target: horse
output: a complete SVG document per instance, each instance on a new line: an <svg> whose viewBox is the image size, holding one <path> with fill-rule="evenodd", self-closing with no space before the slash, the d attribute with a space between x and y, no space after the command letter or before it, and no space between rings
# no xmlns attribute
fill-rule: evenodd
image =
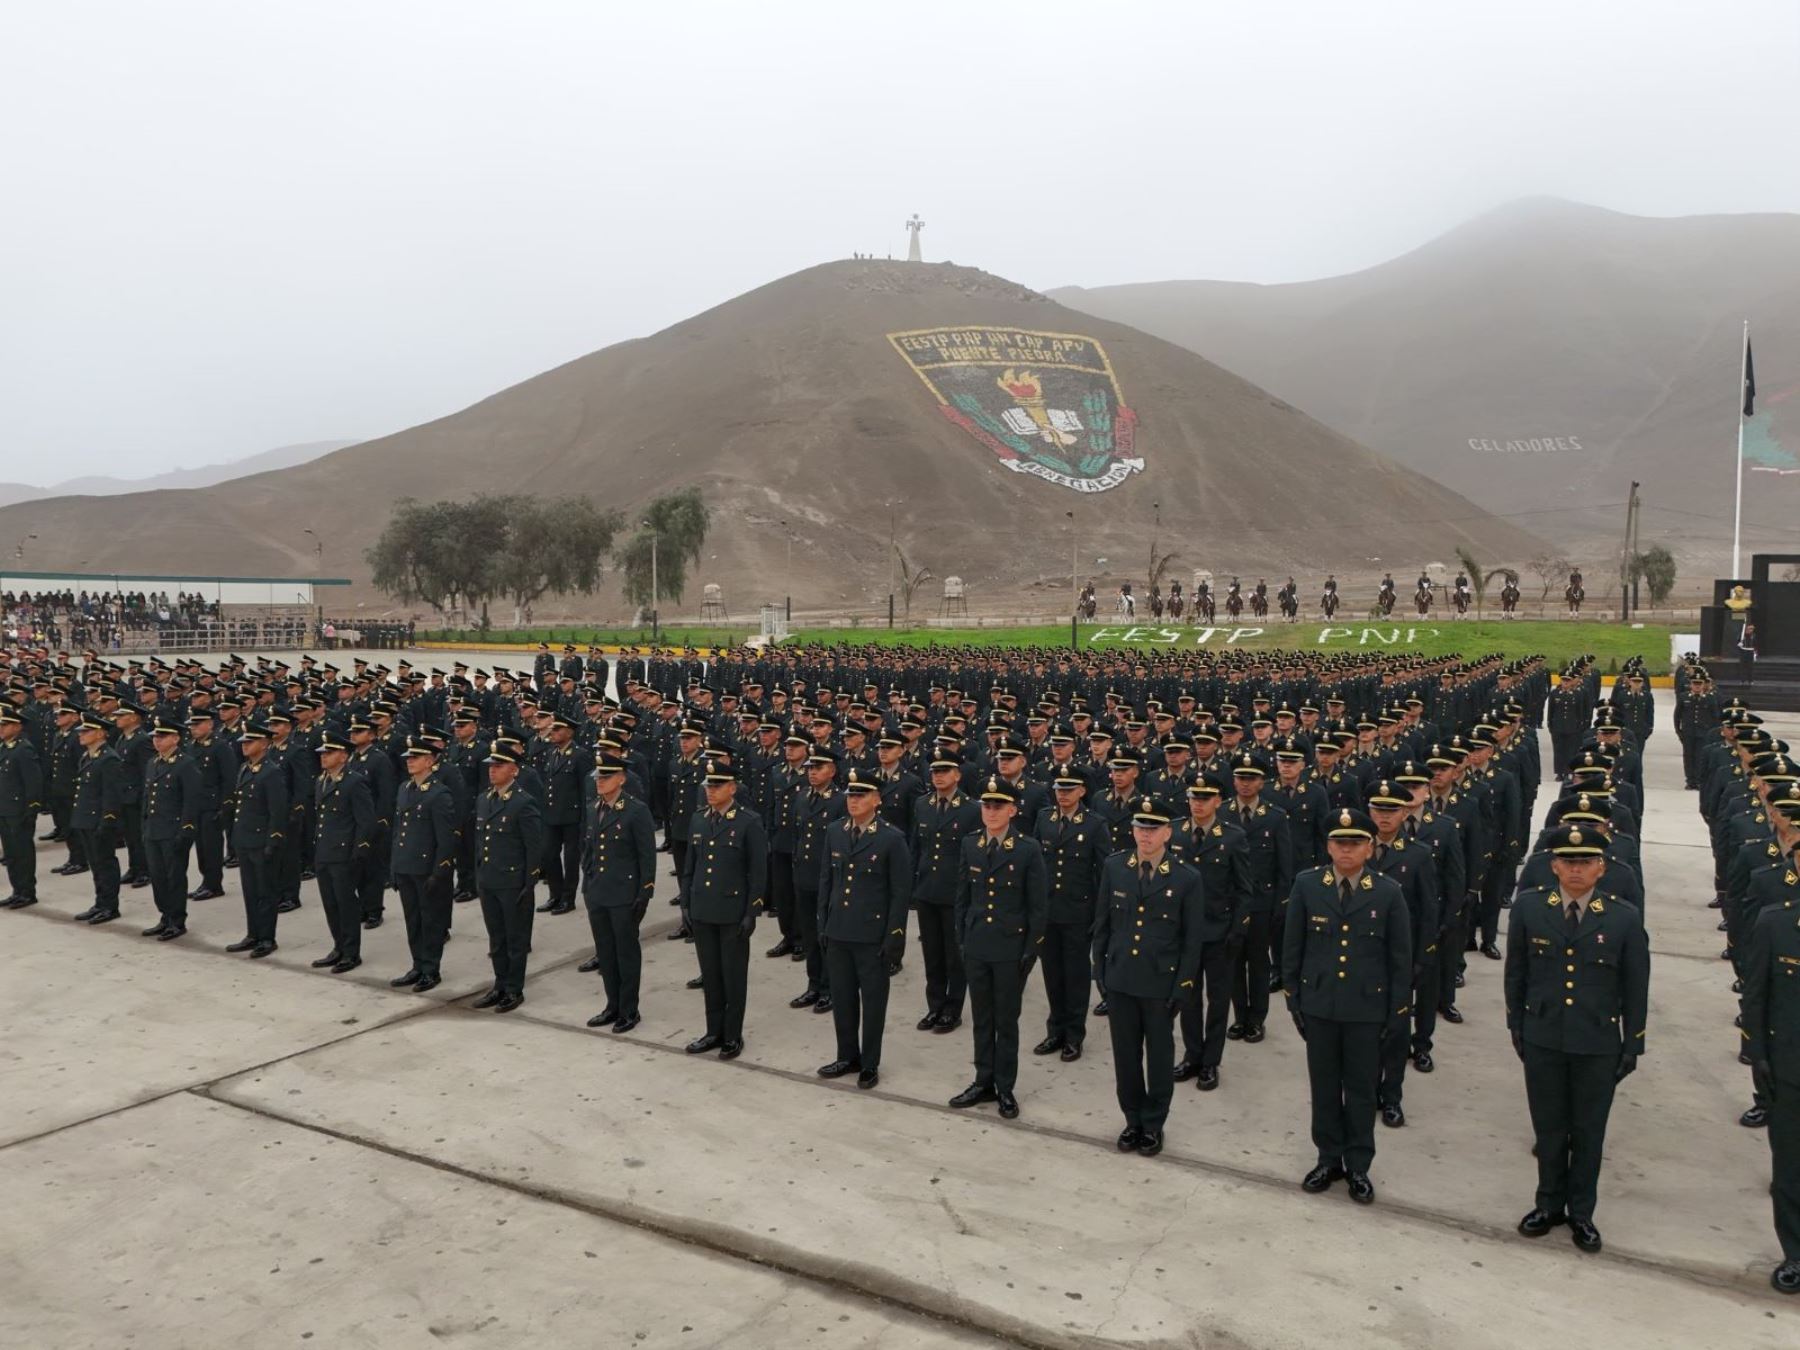
<svg viewBox="0 0 1800 1350"><path fill-rule="evenodd" d="M1567 605L1567 617L1573 619L1579 616L1585 593L1584 588L1578 583L1571 582L1565 589L1565 601Z"/></svg>
<svg viewBox="0 0 1800 1350"><path fill-rule="evenodd" d="M1390 617L1397 601L1397 591L1391 582L1385 580L1378 594L1377 605L1377 610L1382 617Z"/></svg>
<svg viewBox="0 0 1800 1350"><path fill-rule="evenodd" d="M1211 625L1216 617L1216 602L1209 586L1202 584L1195 593L1194 602L1195 617Z"/></svg>
<svg viewBox="0 0 1800 1350"><path fill-rule="evenodd" d="M1149 598L1150 609L1152 618L1159 619L1164 615L1164 602L1159 585L1153 585Z"/></svg>
<svg viewBox="0 0 1800 1350"><path fill-rule="evenodd" d="M1466 585L1455 588L1453 598L1457 619L1465 618L1472 598L1472 593Z"/></svg>
<svg viewBox="0 0 1800 1350"><path fill-rule="evenodd" d="M1338 593L1334 590L1328 590L1322 594L1320 604L1321 613L1324 619L1329 620L1334 617L1339 605Z"/></svg>
<svg viewBox="0 0 1800 1350"><path fill-rule="evenodd" d="M1082 590L1077 603L1077 613L1080 618L1091 621L1095 618L1097 610L1097 600L1093 586L1090 582Z"/></svg>
<svg viewBox="0 0 1800 1350"><path fill-rule="evenodd" d="M1238 587L1234 584L1228 591L1226 598L1226 609L1228 617L1235 620L1241 616L1243 605L1242 595Z"/></svg>
<svg viewBox="0 0 1800 1350"><path fill-rule="evenodd" d="M1284 620L1291 623L1296 621L1299 607L1297 596L1297 587L1290 583L1278 590L1278 600L1281 612Z"/></svg>
<svg viewBox="0 0 1800 1350"><path fill-rule="evenodd" d="M1521 596L1520 588L1509 577L1500 595L1503 619L1516 619L1515 609Z"/></svg>
<svg viewBox="0 0 1800 1350"><path fill-rule="evenodd" d="M1184 607L1184 600L1180 581L1172 581L1168 601L1168 611L1171 618L1178 621L1183 617Z"/></svg>
<svg viewBox="0 0 1800 1350"><path fill-rule="evenodd" d="M1260 587L1252 592L1251 599L1252 614L1258 618L1266 618L1268 611L1268 601L1265 589Z"/></svg>
<svg viewBox="0 0 1800 1350"><path fill-rule="evenodd" d="M1428 615L1432 606L1433 598L1432 588L1428 585L1421 585L1416 590L1414 599L1417 612L1421 617Z"/></svg>

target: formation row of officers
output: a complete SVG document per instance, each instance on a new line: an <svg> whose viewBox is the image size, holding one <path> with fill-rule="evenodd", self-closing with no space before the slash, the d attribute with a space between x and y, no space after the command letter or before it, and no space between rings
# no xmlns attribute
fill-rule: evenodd
<svg viewBox="0 0 1800 1350"><path fill-rule="evenodd" d="M626 1032L639 1023L640 927L655 890L658 814L678 868L682 929L695 945L707 1025L690 1052L741 1053L753 929L767 915L782 927L771 955L805 962L808 984L791 1003L833 1013L838 1053L819 1073L878 1082L889 984L916 913L926 978L925 1031L954 1032L970 1007L976 1076L951 1102L1018 1115L1019 1012L1025 983L1040 965L1051 1012L1037 1054L1082 1055L1091 982L1108 1017L1125 1149L1159 1153L1176 1081L1217 1089L1225 1043L1261 1041L1271 992L1280 990L1307 1049L1317 1161L1301 1184L1373 1200L1374 1120L1400 1127L1405 1070L1430 1071L1437 1015L1460 1021L1453 998L1473 950L1498 958L1493 920L1510 903L1505 993L1538 1136L1540 1194L1520 1228L1534 1237L1567 1222L1578 1247L1599 1248L1592 1217L1610 1092L1643 1051L1649 967L1635 841L1642 802L1638 738L1607 704L1566 765L1547 831L1527 850L1522 835L1540 779L1525 702L1542 671L1526 662L1498 671L1498 703L1452 734L1423 718L1425 699L1400 687L1378 715L1334 722L1313 704L1137 709L1111 690L1097 711L1047 695L1025 711L1005 686L992 690L976 747L960 699L872 710L852 696L843 712L802 699L778 721L744 688L723 696L694 675L677 719L661 713L659 694L628 678L622 706L596 685L568 699L523 689L511 701L526 737L484 712L452 675L441 708L403 672L335 718L327 668L285 699L276 684L229 676L210 698L178 676L145 708L151 677L89 680L79 703L50 696L50 720L81 747L69 833L97 887L88 923L117 918L116 849L135 829L162 920L145 935L171 941L185 932L187 850L216 828L235 848L247 923L237 950L267 956L293 875L315 877L334 945L316 964L345 972L360 964L359 932L381 919L365 897L399 891L413 963L393 984L434 987L455 898L480 898L495 979L477 1007L520 1006L538 885L552 913L585 899L608 1004L589 1024ZM16 908L33 903L29 817L43 797L27 726L30 689L0 709L0 817ZM135 819L122 793L143 721L151 722ZM206 785L224 745L239 762L217 804Z"/></svg>

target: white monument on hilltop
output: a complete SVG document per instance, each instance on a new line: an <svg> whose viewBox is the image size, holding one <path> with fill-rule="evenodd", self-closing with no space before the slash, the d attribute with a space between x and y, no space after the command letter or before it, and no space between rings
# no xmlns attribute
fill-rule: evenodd
<svg viewBox="0 0 1800 1350"><path fill-rule="evenodd" d="M909 233L909 241L908 261L915 262L922 261L920 242L920 234L925 224L915 211L909 220L904 223Z"/></svg>

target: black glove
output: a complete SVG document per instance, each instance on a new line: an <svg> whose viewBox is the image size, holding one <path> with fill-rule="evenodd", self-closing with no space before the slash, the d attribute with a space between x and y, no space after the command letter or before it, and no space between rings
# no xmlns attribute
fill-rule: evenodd
<svg viewBox="0 0 1800 1350"><path fill-rule="evenodd" d="M1305 1016L1296 1009L1290 1009L1290 1013L1293 1024L1300 1038L1305 1041L1307 1034Z"/></svg>
<svg viewBox="0 0 1800 1350"><path fill-rule="evenodd" d="M1037 958L1035 954L1027 953L1020 958L1019 967L1020 974L1022 979L1029 977L1032 970L1036 963Z"/></svg>
<svg viewBox="0 0 1800 1350"><path fill-rule="evenodd" d="M634 903L632 907L632 918L634 923L641 923L646 916L649 904L648 897Z"/></svg>
<svg viewBox="0 0 1800 1350"><path fill-rule="evenodd" d="M693 926L689 907L684 904L680 907L681 923L682 928L691 931Z"/></svg>
<svg viewBox="0 0 1800 1350"><path fill-rule="evenodd" d="M1615 1083L1619 1082L1635 1071L1638 1058L1637 1054L1628 1052L1621 1055L1615 1074Z"/></svg>
<svg viewBox="0 0 1800 1350"><path fill-rule="evenodd" d="M882 950L884 959L890 966L901 961L904 957L905 945L905 938L903 933L889 933L883 942Z"/></svg>
<svg viewBox="0 0 1800 1350"><path fill-rule="evenodd" d="M821 953L827 950L829 943L828 939L822 930L818 937L818 946Z"/></svg>
<svg viewBox="0 0 1800 1350"><path fill-rule="evenodd" d="M739 926L740 934L746 938L753 934L757 920L757 912L751 908L747 908Z"/></svg>
<svg viewBox="0 0 1800 1350"><path fill-rule="evenodd" d="M1523 1062L1525 1055L1525 1043L1521 1032L1516 1030L1511 1033L1512 1045L1519 1060Z"/></svg>
<svg viewBox="0 0 1800 1350"><path fill-rule="evenodd" d="M262 860L265 864L274 862L279 855L281 845L270 843L265 845L262 851Z"/></svg>

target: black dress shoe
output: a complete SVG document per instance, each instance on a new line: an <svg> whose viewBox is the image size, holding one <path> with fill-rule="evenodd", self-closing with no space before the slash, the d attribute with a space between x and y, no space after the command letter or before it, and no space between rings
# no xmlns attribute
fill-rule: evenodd
<svg viewBox="0 0 1800 1350"><path fill-rule="evenodd" d="M362 922L362 927L366 930L371 930L381 927L383 922L383 916L378 915L365 918Z"/></svg>
<svg viewBox="0 0 1800 1350"><path fill-rule="evenodd" d="M1268 981L1268 988L1271 993L1281 991L1283 987L1282 977L1278 973L1271 972Z"/></svg>
<svg viewBox="0 0 1800 1350"><path fill-rule="evenodd" d="M1032 1054L1037 1055L1046 1055L1054 1053L1062 1048L1064 1043L1061 1038L1054 1036L1048 1036L1033 1047Z"/></svg>
<svg viewBox="0 0 1800 1350"><path fill-rule="evenodd" d="M1015 1119L1019 1114L1019 1106L1015 1095L1008 1091L1000 1091L995 1094L999 1115L1006 1119Z"/></svg>
<svg viewBox="0 0 1800 1350"><path fill-rule="evenodd" d="M185 935L187 931L186 927L182 925L167 925L157 936L157 940L163 942L171 941Z"/></svg>
<svg viewBox="0 0 1800 1350"><path fill-rule="evenodd" d="M1319 1163L1302 1178L1301 1186L1304 1191L1315 1194L1326 1191L1332 1183L1343 1178L1345 1174L1340 1165L1328 1163Z"/></svg>
<svg viewBox="0 0 1800 1350"><path fill-rule="evenodd" d="M858 1075L856 1087L865 1090L875 1088L879 1082L879 1069L870 1068L862 1070Z"/></svg>
<svg viewBox="0 0 1800 1350"><path fill-rule="evenodd" d="M829 1013L832 1008L832 1000L829 994L821 994L812 1006L814 1014L822 1014Z"/></svg>
<svg viewBox="0 0 1800 1350"><path fill-rule="evenodd" d="M1128 1125L1119 1135L1116 1142L1118 1151L1124 1153L1135 1151L1143 1136L1139 1128L1134 1125Z"/></svg>
<svg viewBox="0 0 1800 1350"><path fill-rule="evenodd" d="M236 942L227 945L224 950L229 953L239 953L251 950L257 944L254 939L246 937Z"/></svg>
<svg viewBox="0 0 1800 1350"><path fill-rule="evenodd" d="M1460 1024L1464 1022L1464 1015L1452 1004L1441 1006L1438 1013L1444 1020L1453 1024Z"/></svg>
<svg viewBox="0 0 1800 1350"><path fill-rule="evenodd" d="M89 908L72 916L72 920L76 922L87 922L100 912L98 905Z"/></svg>
<svg viewBox="0 0 1800 1350"><path fill-rule="evenodd" d="M414 985L422 978L421 972L414 968L406 972L402 975L389 980L390 987L405 987Z"/></svg>
<svg viewBox="0 0 1800 1350"><path fill-rule="evenodd" d="M548 912L553 915L561 915L573 912L574 908L574 902L565 900L553 906Z"/></svg>
<svg viewBox="0 0 1800 1350"><path fill-rule="evenodd" d="M835 1060L818 1068L817 1075L822 1078L834 1079L860 1069L859 1062L851 1060Z"/></svg>
<svg viewBox="0 0 1800 1350"><path fill-rule="evenodd" d="M237 858L228 856L224 859L222 864L224 868L234 870L238 868L239 862Z"/></svg>
<svg viewBox="0 0 1800 1350"><path fill-rule="evenodd" d="M202 886L190 894L189 899L193 901L204 901L209 899L222 897L225 893L222 887Z"/></svg>
<svg viewBox="0 0 1800 1350"><path fill-rule="evenodd" d="M765 955L769 958L778 958L792 954L796 950L792 939L784 937L775 945L766 951Z"/></svg>
<svg viewBox="0 0 1800 1350"><path fill-rule="evenodd" d="M916 1030L923 1032L934 1030L938 1024L938 1014L928 1012L916 1025Z"/></svg>
<svg viewBox="0 0 1800 1350"><path fill-rule="evenodd" d="M146 937L156 937L160 935L166 926L166 920L162 920L152 927L141 931L140 935Z"/></svg>
<svg viewBox="0 0 1800 1350"><path fill-rule="evenodd" d="M1707 903L1707 908L1712 909L1721 909L1723 902L1722 897L1716 896Z"/></svg>
<svg viewBox="0 0 1800 1350"><path fill-rule="evenodd" d="M1226 1037L1230 1040L1240 1040L1244 1038L1245 1029L1242 1024L1230 1024L1226 1030Z"/></svg>
<svg viewBox="0 0 1800 1350"><path fill-rule="evenodd" d="M1347 1174L1347 1186L1352 1200L1363 1205L1372 1204L1375 1198L1375 1188L1366 1173L1356 1172Z"/></svg>
<svg viewBox="0 0 1800 1350"><path fill-rule="evenodd" d="M816 1003L819 997L817 991L809 989L790 1000L788 1006L795 1009L809 1007Z"/></svg>
<svg viewBox="0 0 1800 1350"><path fill-rule="evenodd" d="M996 1100L997 1096L992 1084L973 1083L948 1101L948 1106L959 1109L972 1107L978 1104Z"/></svg>
<svg viewBox="0 0 1800 1350"><path fill-rule="evenodd" d="M1518 1233L1530 1238L1538 1238L1546 1235L1554 1227L1567 1223L1566 1213L1560 1211L1552 1213L1539 1208L1535 1208L1520 1220L1517 1226Z"/></svg>
<svg viewBox="0 0 1800 1350"><path fill-rule="evenodd" d="M302 881L310 881L316 879L316 873L310 868L302 870L300 877ZM459 899L469 899L474 897L472 893L464 892L452 898Z"/></svg>
<svg viewBox="0 0 1800 1350"><path fill-rule="evenodd" d="M9 903L8 907L14 909L21 909L33 906L39 903L38 898L34 896L17 896Z"/></svg>
<svg viewBox="0 0 1800 1350"><path fill-rule="evenodd" d="M1466 977L1462 972L1458 972L1454 977L1453 983L1455 988L1463 988L1466 984Z"/></svg>
<svg viewBox="0 0 1800 1350"><path fill-rule="evenodd" d="M1219 1067L1215 1066L1206 1066L1199 1069L1196 1079L1197 1090L1208 1091L1217 1089L1220 1083Z"/></svg>
<svg viewBox="0 0 1800 1350"><path fill-rule="evenodd" d="M64 868L64 875L79 875L86 874L89 870L88 866L84 864L74 864Z"/></svg>
<svg viewBox="0 0 1800 1350"><path fill-rule="evenodd" d="M1071 1043L1064 1045L1060 1053L1060 1059L1064 1062L1074 1062L1080 1059L1082 1055L1082 1048L1080 1044Z"/></svg>
<svg viewBox="0 0 1800 1350"><path fill-rule="evenodd" d="M126 879L127 884L133 889L141 889L150 885L148 876L138 876L140 877Z"/></svg>
<svg viewBox="0 0 1800 1350"><path fill-rule="evenodd" d="M613 1024L611 1029L614 1034L622 1034L630 1031L640 1024L642 1018L636 1012L621 1016Z"/></svg>
<svg viewBox="0 0 1800 1350"><path fill-rule="evenodd" d="M1419 1073L1431 1073L1435 1067L1431 1054L1422 1050L1413 1056L1413 1066Z"/></svg>
<svg viewBox="0 0 1800 1350"><path fill-rule="evenodd" d="M250 951L249 955L250 959L263 959L274 953L278 948L277 944L271 941L258 942Z"/></svg>
<svg viewBox="0 0 1800 1350"><path fill-rule="evenodd" d="M1743 988L1741 979L1734 979L1731 986L1731 992L1735 994L1742 994Z"/></svg>
<svg viewBox="0 0 1800 1350"><path fill-rule="evenodd" d="M715 1035L707 1034L690 1041L685 1047L686 1054L701 1054L717 1049L721 1043L721 1038Z"/></svg>
<svg viewBox="0 0 1800 1350"><path fill-rule="evenodd" d="M425 993L438 986L441 982L441 976L435 973L421 974L413 987L415 993Z"/></svg>
<svg viewBox="0 0 1800 1350"><path fill-rule="evenodd" d="M1715 931L1724 932L1729 931L1730 925L1728 921L1722 919L1715 927Z"/></svg>
<svg viewBox="0 0 1800 1350"><path fill-rule="evenodd" d="M1502 954L1497 946L1493 943L1489 942L1483 944L1480 948L1480 953L1489 960L1498 960L1502 959Z"/></svg>
<svg viewBox="0 0 1800 1350"><path fill-rule="evenodd" d="M1569 1218L1572 1241L1577 1248L1584 1252L1593 1253L1601 1250L1602 1242L1601 1235L1591 1221Z"/></svg>
<svg viewBox="0 0 1800 1350"><path fill-rule="evenodd" d="M1768 1114L1765 1107L1754 1105L1739 1116L1738 1124L1748 1128L1761 1128L1767 1125Z"/></svg>
<svg viewBox="0 0 1800 1350"><path fill-rule="evenodd" d="M1263 1024L1255 1024L1244 1027L1242 1039L1247 1044L1261 1043L1267 1035Z"/></svg>
<svg viewBox="0 0 1800 1350"><path fill-rule="evenodd" d="M1195 1076L1199 1071L1199 1067L1193 1061L1184 1059L1176 1064L1171 1075L1174 1082L1184 1082Z"/></svg>
<svg viewBox="0 0 1800 1350"><path fill-rule="evenodd" d="M473 1002L471 1006L476 1009L483 1009L491 1007L500 1002L504 996L504 992L497 987L493 987L480 998ZM596 1025L596 1022L590 1022L589 1025Z"/></svg>
<svg viewBox="0 0 1800 1350"><path fill-rule="evenodd" d="M522 993L508 991L496 1004L494 1010L497 1015L506 1014L515 1010L523 1004L525 1000Z"/></svg>
<svg viewBox="0 0 1800 1350"><path fill-rule="evenodd" d="M962 1023L962 1019L959 1015L949 1014L939 1014L934 1030L936 1034L948 1034L958 1029Z"/></svg>
<svg viewBox="0 0 1800 1350"><path fill-rule="evenodd" d="M453 903L465 903L470 902L476 899L476 894L471 891L461 891L453 894L452 899Z"/></svg>
<svg viewBox="0 0 1800 1350"><path fill-rule="evenodd" d="M1392 1128L1403 1127L1406 1123L1404 1112L1400 1105L1391 1103L1380 1106L1380 1118L1383 1124Z"/></svg>
<svg viewBox="0 0 1800 1350"><path fill-rule="evenodd" d="M1800 1294L1800 1260L1786 1261L1772 1272L1770 1283L1777 1292L1788 1295Z"/></svg>
<svg viewBox="0 0 1800 1350"><path fill-rule="evenodd" d="M340 961L330 969L332 974L344 974L359 968L362 963L360 957L351 957Z"/></svg>
<svg viewBox="0 0 1800 1350"><path fill-rule="evenodd" d="M1095 1006L1092 1011L1094 1016L1103 1017L1109 1016L1109 1005L1107 999L1101 999Z"/></svg>
<svg viewBox="0 0 1800 1350"><path fill-rule="evenodd" d="M292 898L285 898L278 903L277 908L277 913L289 913L294 911L301 907L301 903L298 899Z"/></svg>
<svg viewBox="0 0 1800 1350"><path fill-rule="evenodd" d="M336 965L342 958L340 952L334 948L325 956L309 963L312 968L320 969Z"/></svg>
<svg viewBox="0 0 1800 1350"><path fill-rule="evenodd" d="M547 899L545 902L537 906L535 912L540 913L551 913L555 904L554 900Z"/></svg>
<svg viewBox="0 0 1800 1350"><path fill-rule="evenodd" d="M698 975L689 979L685 984L685 988L692 990L702 989L704 986L704 981L703 977Z"/></svg>
<svg viewBox="0 0 1800 1350"><path fill-rule="evenodd" d="M722 1042L719 1048L719 1058L726 1061L733 1060L741 1054L744 1043L740 1040L728 1040Z"/></svg>
<svg viewBox="0 0 1800 1350"><path fill-rule="evenodd" d="M806 958L806 953L797 946L789 953L789 959L794 962L803 962Z"/></svg>
<svg viewBox="0 0 1800 1350"><path fill-rule="evenodd" d="M1162 1151L1164 1142L1161 1132L1143 1131L1136 1149L1139 1155L1145 1157L1155 1157Z"/></svg>
<svg viewBox="0 0 1800 1350"><path fill-rule="evenodd" d="M121 917L120 911L116 909L102 909L96 911L88 921L90 926L96 926L111 922Z"/></svg>
<svg viewBox="0 0 1800 1350"><path fill-rule="evenodd" d="M596 956L588 959L579 964L577 968L579 973L596 973L600 968L600 959Z"/></svg>

